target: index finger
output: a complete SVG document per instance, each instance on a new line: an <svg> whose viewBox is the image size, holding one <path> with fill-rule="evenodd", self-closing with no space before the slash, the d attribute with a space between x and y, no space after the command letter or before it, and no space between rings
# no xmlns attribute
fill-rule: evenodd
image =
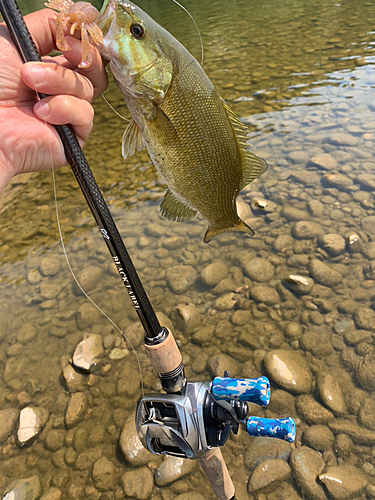
<svg viewBox="0 0 375 500"><path fill-rule="evenodd" d="M43 9L27 15L24 18L24 19L36 46L41 56L48 55L51 51L56 49L56 35L55 24L57 13L49 9Z"/></svg>

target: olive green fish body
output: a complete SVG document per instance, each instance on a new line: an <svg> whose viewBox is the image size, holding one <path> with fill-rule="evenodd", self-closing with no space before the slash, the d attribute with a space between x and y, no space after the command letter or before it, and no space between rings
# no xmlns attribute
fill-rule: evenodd
<svg viewBox="0 0 375 500"><path fill-rule="evenodd" d="M151 158L169 188L160 207L162 216L169 220L184 221L194 218L198 211L209 223L204 241L208 241L219 234L229 230L241 230L253 235L252 230L239 218L236 208L236 198L243 187L266 170L267 166L265 162L248 151L246 145L247 131L223 101L197 61L179 42L136 6L123 0L112 1L114 13L109 29L104 38L103 56L111 60L111 68L117 83L123 94L133 120L124 133L123 142L123 157L146 147ZM136 23L141 23L145 30L144 36L135 44L129 33ZM102 27L110 15L104 11L101 18ZM120 19L124 11L128 16L126 24Z"/></svg>

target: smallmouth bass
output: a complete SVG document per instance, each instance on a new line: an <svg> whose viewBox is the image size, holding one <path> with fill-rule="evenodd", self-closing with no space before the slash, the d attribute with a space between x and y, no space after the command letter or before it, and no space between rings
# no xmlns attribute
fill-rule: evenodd
<svg viewBox="0 0 375 500"><path fill-rule="evenodd" d="M254 235L251 228L238 217L236 206L236 199L240 191L249 183L267 170L267 163L250 152L246 143L248 131L222 99L198 62L174 37L137 6L127 0L106 0L96 21L105 39L97 46L103 58L109 60L112 73L133 118L123 135L122 152L124 158L146 147L150 157L168 187L160 207L161 214L165 219L178 222L192 220L199 212L208 222L208 228L204 237L204 243L227 231L241 231Z"/></svg>

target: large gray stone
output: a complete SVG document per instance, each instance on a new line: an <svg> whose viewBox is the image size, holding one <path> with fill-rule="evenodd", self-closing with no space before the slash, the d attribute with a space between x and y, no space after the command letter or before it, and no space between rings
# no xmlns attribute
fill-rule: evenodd
<svg viewBox="0 0 375 500"><path fill-rule="evenodd" d="M298 353L294 351L280 349L267 353L264 359L264 365L267 372L271 379L283 388L289 391L297 393L305 393L310 392L313 382L312 374L308 365L304 357Z"/></svg>

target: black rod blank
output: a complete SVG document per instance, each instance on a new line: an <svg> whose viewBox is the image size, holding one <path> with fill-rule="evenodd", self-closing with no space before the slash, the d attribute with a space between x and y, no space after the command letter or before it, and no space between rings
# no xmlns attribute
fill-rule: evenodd
<svg viewBox="0 0 375 500"><path fill-rule="evenodd" d="M66 157L70 165L103 237L133 304L137 312L148 338L153 339L159 336L163 330L158 320L117 228L93 175L76 137L70 125L60 125L55 126L63 145ZM15 0L0 0L0 10L17 48L24 62L35 61L41 61L40 55L29 32L22 15Z"/></svg>

